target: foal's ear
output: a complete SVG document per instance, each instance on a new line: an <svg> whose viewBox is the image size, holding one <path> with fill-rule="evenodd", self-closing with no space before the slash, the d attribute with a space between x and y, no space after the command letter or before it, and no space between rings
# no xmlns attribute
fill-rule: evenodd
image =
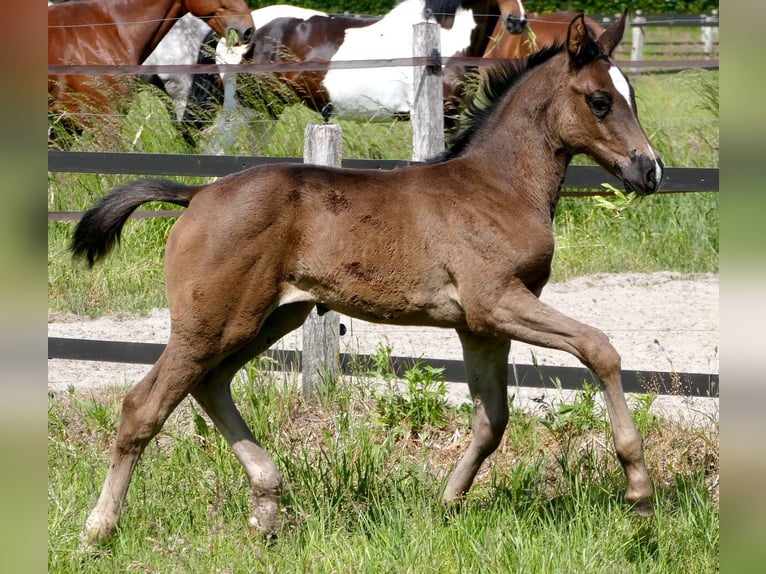
<svg viewBox="0 0 766 574"><path fill-rule="evenodd" d="M584 21L584 16L580 12L570 23L567 34L566 46L569 55L570 65L573 69L578 69L591 62L599 56L599 47L590 35L587 27Z"/></svg>
<svg viewBox="0 0 766 574"><path fill-rule="evenodd" d="M623 36L626 24L628 10L625 9L620 19L602 33L598 39L598 43L606 54L611 57L614 50L621 40Z"/></svg>

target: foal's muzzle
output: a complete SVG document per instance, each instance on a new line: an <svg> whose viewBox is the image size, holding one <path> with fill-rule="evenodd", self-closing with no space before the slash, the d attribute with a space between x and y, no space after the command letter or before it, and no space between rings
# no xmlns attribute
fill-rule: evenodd
<svg viewBox="0 0 766 574"><path fill-rule="evenodd" d="M664 173L664 165L662 161L659 157L650 157L646 155L633 153L631 157L631 161L626 165L620 167L621 175L626 191L630 192L633 191L640 195L648 195L654 193L659 189Z"/></svg>

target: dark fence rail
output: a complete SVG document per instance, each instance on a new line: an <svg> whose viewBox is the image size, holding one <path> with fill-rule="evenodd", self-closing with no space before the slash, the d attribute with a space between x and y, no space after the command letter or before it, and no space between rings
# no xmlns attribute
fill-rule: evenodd
<svg viewBox="0 0 766 574"><path fill-rule="evenodd" d="M166 345L155 343L124 342L48 337L48 359L61 359L139 364L154 364ZM625 370L621 373L625 392L668 394L699 397L719 397L719 374L677 373ZM509 386L519 386L537 388L560 388L572 390L580 389L586 380L598 385L598 381L587 368L556 366L508 365ZM391 357L392 370L400 376L418 360L421 364L444 369L445 382L465 382L464 362L458 360L398 357ZM262 363L268 370L300 372L301 351L288 350L268 350L262 356L272 359ZM368 355L354 355L341 353L341 371L347 375L363 373L373 363Z"/></svg>
<svg viewBox="0 0 766 574"><path fill-rule="evenodd" d="M48 151L48 172L183 176L200 176L219 177L254 166L284 162L303 163L303 158L291 157L226 156L210 155L102 152L80 152ZM664 180L660 191L677 192L719 191L719 168L666 168ZM622 183L600 166L569 166L563 187L570 188L599 189L604 182L617 186ZM342 159L342 167L366 169L394 169L418 164L411 160L386 160Z"/></svg>
<svg viewBox="0 0 766 574"><path fill-rule="evenodd" d="M142 153L79 152L48 151L48 172L144 175L220 177L253 166L283 162L302 163L302 158L286 157L228 156ZM667 168L660 193L719 192L719 168ZM564 188L597 190L605 183L620 187L622 183L599 166L571 166L568 170L564 184ZM418 164L408 160L379 160L345 159L341 161L344 167L371 169L393 169ZM71 221L79 218L81 212L49 212L48 221ZM134 216L140 218L179 215L177 211L136 212ZM562 196L612 195L609 191L570 192L564 191Z"/></svg>

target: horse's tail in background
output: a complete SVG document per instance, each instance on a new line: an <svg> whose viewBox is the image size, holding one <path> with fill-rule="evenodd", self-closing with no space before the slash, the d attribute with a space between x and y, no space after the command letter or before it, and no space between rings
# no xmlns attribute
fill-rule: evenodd
<svg viewBox="0 0 766 574"><path fill-rule="evenodd" d="M213 116L223 103L223 87L220 74L194 74L188 100L181 123L184 139L191 145L195 145L195 139L194 135L212 123ZM220 37L216 32L211 30L203 40L198 56L197 64L216 64L216 57L215 53Z"/></svg>
<svg viewBox="0 0 766 574"><path fill-rule="evenodd" d="M161 201L187 207L192 198L203 186L192 186L161 179L142 179L113 190L85 213L78 223L74 231L70 248L73 258L87 258L89 268L105 257L120 239L122 228L133 211L142 204L155 201Z"/></svg>

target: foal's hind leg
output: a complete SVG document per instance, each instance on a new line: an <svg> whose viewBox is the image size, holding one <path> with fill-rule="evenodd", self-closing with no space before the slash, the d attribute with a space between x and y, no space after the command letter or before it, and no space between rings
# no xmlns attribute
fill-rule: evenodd
<svg viewBox="0 0 766 574"><path fill-rule="evenodd" d="M230 383L235 373L249 360L262 352L283 336L301 325L314 305L310 304L294 304L278 308L266 320L252 343L224 360L193 390L193 395L208 414L231 447L235 455L243 466L250 482L252 511L248 521L249 529L255 534L269 534L279 530L281 523L278 505L282 482L279 470L251 432L232 399Z"/></svg>
<svg viewBox="0 0 766 574"><path fill-rule="evenodd" d="M644 461L642 440L629 413L621 382L621 358L603 332L568 317L538 300L536 296L526 289L520 287L508 292L489 312L478 312L469 319L469 324L477 330L501 333L513 339L535 345L563 350L572 354L595 372L602 384L605 401L612 428L615 451L623 467L628 483L625 498L639 514L647 516L652 514L653 486Z"/></svg>
<svg viewBox="0 0 766 574"><path fill-rule="evenodd" d="M510 340L478 336L468 332L458 332L462 343L467 380L473 401L475 411L472 425L473 439L468 449L452 472L443 496L444 502L450 502L466 493L469 489L483 461L496 449L500 442L508 421L507 384L507 362L510 345Z"/></svg>
<svg viewBox="0 0 766 574"><path fill-rule="evenodd" d="M157 434L172 411L204 374L203 368L189 360L182 346L172 338L166 349L148 374L127 393L122 404L121 418L106 478L98 502L86 520L83 542L87 544L106 542L114 533L135 467L148 442Z"/></svg>

